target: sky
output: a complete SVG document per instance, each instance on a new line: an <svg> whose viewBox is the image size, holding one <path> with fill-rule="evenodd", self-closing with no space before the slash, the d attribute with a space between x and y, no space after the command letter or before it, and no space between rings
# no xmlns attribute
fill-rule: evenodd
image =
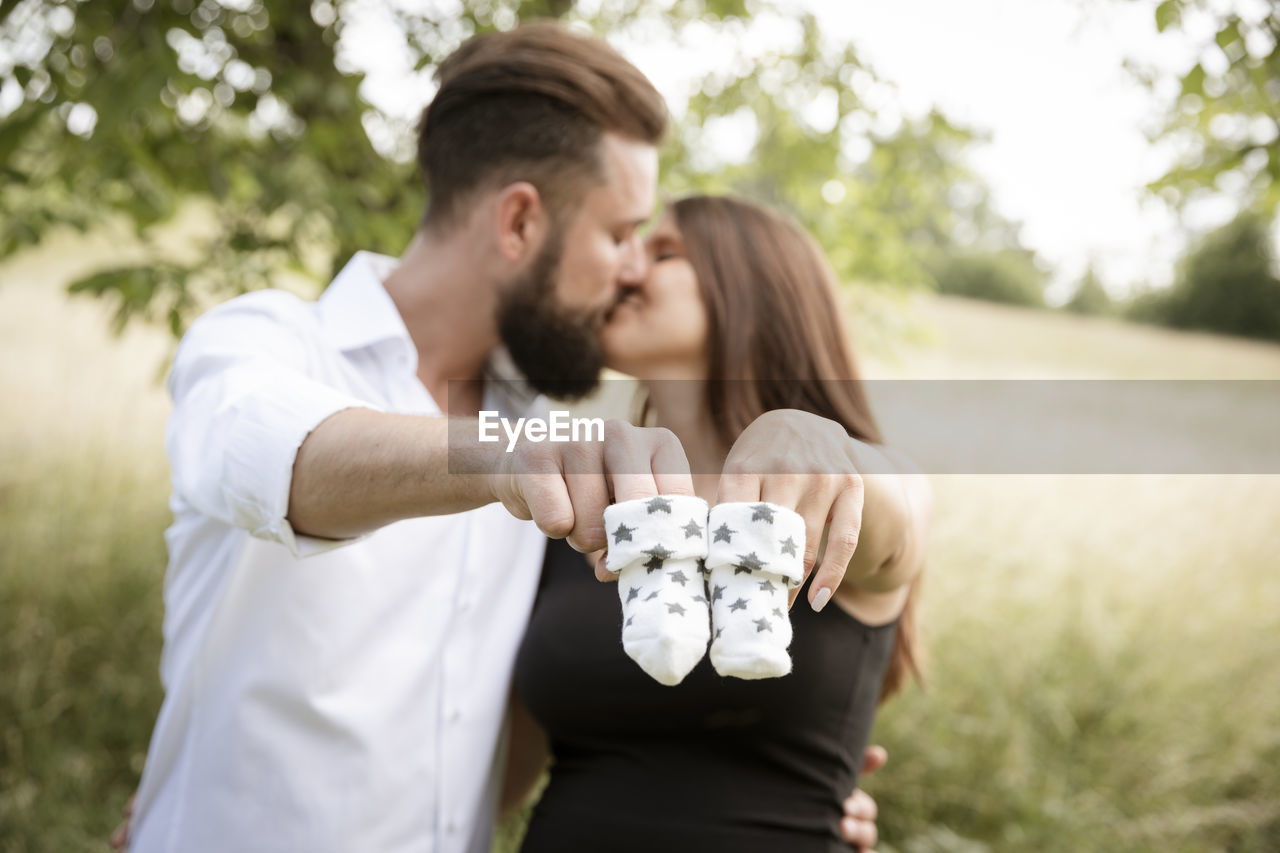
<svg viewBox="0 0 1280 853"><path fill-rule="evenodd" d="M1113 296L1124 296L1134 287L1169 284L1189 234L1225 222L1235 210L1229 200L1210 201L1193 208L1181 219L1142 189L1172 162L1172 149L1150 143L1145 132L1157 123L1178 76L1200 58L1198 45L1211 40L1212 31L1189 20L1188 32L1156 33L1151 0L789 0L818 14L823 34L834 44L850 40L878 77L892 85L879 96L907 116L919 116L935 105L952 120L987 134L988 140L973 149L970 163L989 183L995 210L1022 224L1020 237L1051 270L1049 301L1064 302L1090 263ZM644 27L610 40L651 78L678 114L694 80L721 63L762 52L799 34L788 20L757 20L743 38L727 39L709 27L691 29L678 40L648 38ZM411 72L412 57L393 46L376 11L380 0L369 0L364 14L354 15L343 40L348 61L368 72L364 92L382 110L403 124L411 123L433 92L426 72ZM750 119L718 128L719 148L731 159L751 136ZM1126 59L1163 70L1168 80L1164 89L1148 90L1123 66ZM812 104L813 121L821 126L824 104ZM445 12L453 0L430 3ZM1247 6L1256 0L1221 0ZM583 7L609 0L580 0ZM374 124L370 135L388 132ZM400 0L409 9L424 4Z"/></svg>
<svg viewBox="0 0 1280 853"><path fill-rule="evenodd" d="M1159 118L1169 90L1151 92L1123 66L1126 58L1163 69L1171 81L1197 61L1197 39L1178 33L1156 33L1153 2L1080 0L896 0L892 2L813 2L832 37L851 39L877 72L897 84L906 111L919 114L935 103L950 119L988 131L991 140L974 152L973 163L989 182L997 210L1022 223L1021 238L1055 268L1053 297L1065 298L1087 264L1093 263L1104 283L1119 296L1136 283L1168 284L1174 260L1186 245L1176 215L1142 189L1170 165L1172 152L1152 145L1143 131ZM1196 230L1220 224L1235 211L1230 203L1192 208L1187 224Z"/></svg>

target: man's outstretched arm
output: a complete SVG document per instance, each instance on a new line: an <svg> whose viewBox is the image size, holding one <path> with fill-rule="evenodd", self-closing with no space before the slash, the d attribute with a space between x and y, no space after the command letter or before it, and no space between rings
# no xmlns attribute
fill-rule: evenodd
<svg viewBox="0 0 1280 853"><path fill-rule="evenodd" d="M554 442L521 442L509 453L504 442L480 442L477 418L398 415L355 408L334 413L313 430L301 444L293 468L287 519L297 532L324 538L349 538L403 518L459 512L499 500L515 517L531 519L551 538L566 538L581 551L604 547L602 513L614 495L620 501L660 494L693 494L683 448L668 430L640 428L619 420L605 421L604 441Z"/></svg>
<svg viewBox="0 0 1280 853"><path fill-rule="evenodd" d="M322 379L329 368L315 362L318 339L308 305L287 294L267 291L236 298L195 321L180 345L168 383L174 406L165 439L177 495L202 513L304 555L402 518L458 512L498 500L518 517L534 520L548 535L565 537L584 551L605 546L601 518L611 496L620 500L693 491L682 447L668 430L638 428L621 421L606 421L604 441L568 443L522 441L509 453L505 442L480 443L476 419L386 413L375 404Z"/></svg>

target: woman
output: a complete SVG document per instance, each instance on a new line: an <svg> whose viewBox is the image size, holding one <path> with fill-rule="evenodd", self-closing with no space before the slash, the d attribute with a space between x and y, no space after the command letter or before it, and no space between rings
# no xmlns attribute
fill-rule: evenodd
<svg viewBox="0 0 1280 853"><path fill-rule="evenodd" d="M886 478L901 490L895 524L864 525L856 554L830 608L793 607L793 671L788 677L753 681L720 678L706 659L677 687L659 686L626 657L620 644L620 606L615 587L597 583L565 542L551 541L538 598L516 666L514 739L508 789L516 800L542 768L548 743L555 758L549 782L530 821L524 851L846 850L839 837L840 800L854 785L876 706L919 670L912 606L931 498L922 477ZM785 408L806 410L843 424L851 436L907 474L915 469L888 451L869 447L880 441L839 322L833 275L813 241L794 224L758 206L728 198L694 197L677 202L648 238L649 276L612 313L602 336L609 366L637 377L648 392L642 417L672 429L685 447L699 495L714 504L718 474L727 452L741 431L761 413Z"/></svg>

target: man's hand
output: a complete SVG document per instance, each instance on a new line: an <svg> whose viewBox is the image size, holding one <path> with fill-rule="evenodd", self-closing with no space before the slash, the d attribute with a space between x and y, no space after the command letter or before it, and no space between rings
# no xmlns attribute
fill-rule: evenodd
<svg viewBox="0 0 1280 853"><path fill-rule="evenodd" d="M605 422L604 442L520 442L512 452L504 455L493 478L493 494L516 518L531 519L551 538L564 538L578 551L586 553L607 547L602 514L612 499L617 502L651 497L660 494L694 495L693 484L683 447L670 429L637 427L616 418Z"/></svg>
<svg viewBox="0 0 1280 853"><path fill-rule="evenodd" d="M860 789L855 789L843 803L844 816L840 823L840 829L843 839L861 853L873 853L872 849L879 839L875 822L877 817L877 808L874 800ZM864 777L884 766L887 761L887 751L881 746L868 746L864 754L864 761L861 773Z"/></svg>

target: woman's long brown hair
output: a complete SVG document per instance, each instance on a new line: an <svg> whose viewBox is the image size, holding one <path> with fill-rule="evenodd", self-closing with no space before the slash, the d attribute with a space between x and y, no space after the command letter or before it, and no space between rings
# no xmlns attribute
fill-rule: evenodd
<svg viewBox="0 0 1280 853"><path fill-rule="evenodd" d="M708 407L721 440L728 448L751 422L766 411L787 408L803 410L841 423L853 438L869 443L882 443L881 434L869 406L837 304L835 275L820 248L801 227L778 213L732 197L693 196L676 201L671 207L684 245L684 254L695 271L708 319L708 375L716 380L707 383ZM910 674L920 680L921 650L917 633L915 605L919 576L910 587L882 689L881 702L901 689Z"/></svg>

